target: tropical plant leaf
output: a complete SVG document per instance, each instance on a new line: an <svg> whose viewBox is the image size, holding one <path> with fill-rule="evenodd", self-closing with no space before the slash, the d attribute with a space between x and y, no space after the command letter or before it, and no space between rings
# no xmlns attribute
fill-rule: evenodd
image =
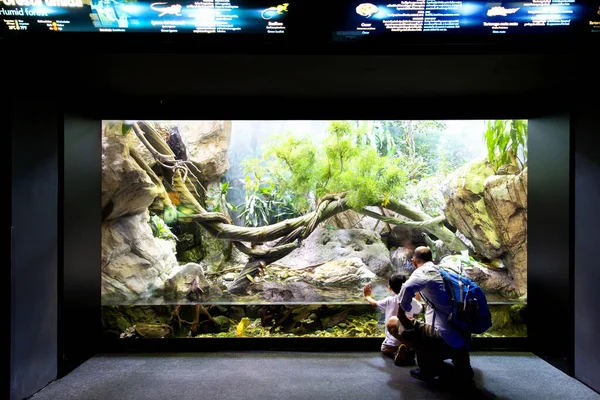
<svg viewBox="0 0 600 400"><path fill-rule="evenodd" d="M512 155L520 165L516 165L521 169L525 167L527 163L527 121L523 120L496 120L487 122L487 128L484 137L486 142L489 160L496 169L504 164L512 164L513 160Z"/></svg>

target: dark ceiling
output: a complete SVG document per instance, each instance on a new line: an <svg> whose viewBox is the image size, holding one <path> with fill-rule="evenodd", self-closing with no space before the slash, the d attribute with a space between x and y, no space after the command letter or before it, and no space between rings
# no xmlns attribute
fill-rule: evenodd
<svg viewBox="0 0 600 400"><path fill-rule="evenodd" d="M230 49L236 54L227 54L228 48L222 47L219 52L202 51L196 42L194 50L182 51L182 44L137 42L129 41L118 45L59 43L4 43L15 64L13 79L5 79L4 87L34 92L42 88L67 109L94 109L103 115L114 114L126 109L145 114L144 118L164 112L160 117L201 118L205 114L214 118L247 118L242 111L248 108L261 107L262 111L256 118L266 118L275 113L281 117L332 117L324 111L345 117L344 110L355 115L365 109L377 109L387 116L393 111L397 117L429 117L418 111L428 107L439 117L449 117L468 107L477 118L491 110L541 112L548 108L565 109L571 102L598 88L597 65L593 62L600 43L568 43L536 45L494 46L476 45L398 46L392 54L373 54L323 49L312 53L288 51L272 54L262 48Z"/></svg>
<svg viewBox="0 0 600 400"><path fill-rule="evenodd" d="M78 60L78 80L85 83L86 89L103 91L110 87L124 95L197 96L257 96L328 97L386 97L391 96L418 97L497 94L501 95L546 91L552 88L561 89L570 84L575 74L574 58L567 54L557 55L364 55L201 55L163 54L155 55L139 54L129 55L84 56Z"/></svg>

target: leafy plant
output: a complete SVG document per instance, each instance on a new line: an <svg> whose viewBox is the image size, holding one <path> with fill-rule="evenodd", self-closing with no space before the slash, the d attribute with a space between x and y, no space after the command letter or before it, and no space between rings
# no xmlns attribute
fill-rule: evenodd
<svg viewBox="0 0 600 400"><path fill-rule="evenodd" d="M484 136L486 141L488 152L488 158L496 170L502 165L511 164L517 167L521 170L527 165L527 151L528 125L526 120L496 120L487 122L487 129Z"/></svg>
<svg viewBox="0 0 600 400"><path fill-rule="evenodd" d="M269 224L269 217L268 217L270 209L269 201L264 199L260 187L253 191L247 189L245 197L245 203L238 206L238 209L241 210L239 216L244 222L246 226L253 226L255 227ZM247 186L249 186L250 178L246 177Z"/></svg>
<svg viewBox="0 0 600 400"><path fill-rule="evenodd" d="M232 324L227 332L200 334L195 337L267 337L385 337L384 325L378 321L380 314L366 314L364 315L350 317L343 322L328 328L305 333L291 332L286 333L281 331L281 326L273 327L267 326L263 327L259 318L252 321L247 317L243 317L238 324Z"/></svg>
<svg viewBox="0 0 600 400"><path fill-rule="evenodd" d="M275 201L273 202L275 214L272 218L273 218L275 223L284 220L297 217L303 214L297 209L296 204L297 203L292 195L292 194L278 190L274 191L274 197Z"/></svg>
<svg viewBox="0 0 600 400"><path fill-rule="evenodd" d="M250 159L245 162L246 173L255 180L247 178L245 202L240 208L247 225L256 226L286 218L313 210L317 199L327 194L345 192L348 205L356 209L369 205L379 204L384 206L393 198L402 198L407 187L436 174L441 167L445 173L461 165L463 157L457 157L455 147L441 157L436 157L436 150L443 146L440 132L446 128L445 123L438 121L331 121L326 135L318 147L309 138L290 134L277 136L267 143L262 157ZM439 204L428 204L422 208L439 209Z"/></svg>
<svg viewBox="0 0 600 400"><path fill-rule="evenodd" d="M168 239L177 240L177 237L172 233L170 229L164 221L157 215L152 215L149 222L154 236L163 239Z"/></svg>
<svg viewBox="0 0 600 400"><path fill-rule="evenodd" d="M395 157L378 155L377 144L371 145L370 140L364 140L368 127L348 121L332 121L329 127L327 136L322 141L323 145L318 147L308 139L291 136L282 136L268 145L262 159L254 159L253 166L257 163L266 168L265 181L268 176L278 193L277 201L283 201L286 195L289 199L286 204L294 208L289 211L307 212L314 208L316 199L328 193L348 192L347 200L350 207L361 208L368 204L379 202L384 203L394 196L401 195L403 185L406 181L406 175L400 167Z"/></svg>
<svg viewBox="0 0 600 400"><path fill-rule="evenodd" d="M359 147L370 146L381 156L394 156L397 151L397 144L389 128L390 124L390 121L354 121L356 136L356 143Z"/></svg>
<svg viewBox="0 0 600 400"><path fill-rule="evenodd" d="M444 175L440 174L436 174L436 175L423 179L413 184L407 185L403 201L411 205L433 217L435 217L443 214L445 203L442 191L443 178L445 179Z"/></svg>
<svg viewBox="0 0 600 400"><path fill-rule="evenodd" d="M246 176L246 189L245 202L237 207L241 211L239 216L244 222L246 226L254 226L254 227L272 224L290 218L300 216L301 212L297 208L293 197L291 194L277 190L274 184L266 186L261 186L260 180L252 181L249 176Z"/></svg>
<svg viewBox="0 0 600 400"><path fill-rule="evenodd" d="M419 138L422 138L428 134L442 131L446 128L446 124L442 121L426 120L422 121L402 120L395 121L389 121L388 128L399 145L399 148L402 153L410 158L415 158L418 154L418 146Z"/></svg>
<svg viewBox="0 0 600 400"><path fill-rule="evenodd" d="M368 148L362 150L360 154L347 160L347 169L338 171L330 177L327 191L323 190L318 196L330 192L348 192L347 199L349 206L358 209L377 203L385 206L390 199L403 193L403 186L407 179L405 172L400 168L396 159L378 156L373 149Z"/></svg>
<svg viewBox="0 0 600 400"><path fill-rule="evenodd" d="M216 212L226 213L230 210L236 211L237 207L229 202L227 201L227 197L229 189L229 182L222 182L218 190L212 187L208 190L208 204L210 205L209 210Z"/></svg>

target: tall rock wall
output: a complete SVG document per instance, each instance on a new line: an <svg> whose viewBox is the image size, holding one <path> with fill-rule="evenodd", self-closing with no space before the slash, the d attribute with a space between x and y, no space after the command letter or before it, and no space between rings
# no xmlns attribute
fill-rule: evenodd
<svg viewBox="0 0 600 400"><path fill-rule="evenodd" d="M485 182L485 203L488 214L496 226L496 231L500 237L506 252L504 256L505 262L508 266L515 282L515 286L520 294L524 294L527 288L527 177L527 167L519 175L489 176Z"/></svg>
<svg viewBox="0 0 600 400"><path fill-rule="evenodd" d="M490 260L500 259L514 281L515 294L524 295L527 290L527 169L516 175L495 175L493 170L484 158L467 164L456 171L445 181L443 191L446 204L444 212L449 222L471 241L477 253Z"/></svg>
<svg viewBox="0 0 600 400"><path fill-rule="evenodd" d="M141 164L156 168L156 161L131 130L124 129L122 121L107 121L103 123L102 184L102 205L103 209L101 270L103 303L130 302L163 293L172 286L173 274L178 274L179 263L176 257L176 240L155 237L151 225L149 208L165 189L155 184ZM227 153L231 132L231 121L181 121L176 123L176 130L186 147L186 157L200 169L202 179L206 185L213 181L218 181L228 168ZM130 155L133 148L143 161L138 162ZM168 133L170 129L161 129L161 133ZM173 127L168 122L166 128Z"/></svg>
<svg viewBox="0 0 600 400"><path fill-rule="evenodd" d="M463 234L472 241L478 253L491 260L500 257L505 251L504 247L496 230L494 222L488 215L485 202L484 183L487 178L495 173L485 158L468 163L450 175L444 185L443 192L446 205L444 211L447 220Z"/></svg>

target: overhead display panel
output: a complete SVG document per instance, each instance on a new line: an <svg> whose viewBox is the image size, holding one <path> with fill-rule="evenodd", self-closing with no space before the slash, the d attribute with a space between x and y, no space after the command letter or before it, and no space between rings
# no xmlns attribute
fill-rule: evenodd
<svg viewBox="0 0 600 400"><path fill-rule="evenodd" d="M334 34L339 37L357 37L373 35L411 33L507 34L516 33L525 34L536 33L567 32L584 18L586 10L578 0L534 0L522 2L458 1L450 0L406 0L383 3L355 0L348 0L343 7L344 16L340 21L338 29Z"/></svg>
<svg viewBox="0 0 600 400"><path fill-rule="evenodd" d="M84 32L159 32L168 33L229 34L233 33L252 34L285 34L287 29L286 20L291 8L290 3L279 3L275 0L211 0L155 1L133 0L0 0L0 14L2 30L15 31Z"/></svg>
<svg viewBox="0 0 600 400"><path fill-rule="evenodd" d="M375 0L305 0L290 3L283 0L16 0L0 0L0 33L41 32L51 34L63 32L122 32L196 34L203 36L227 34L274 35L286 40L293 38L302 43L313 41L328 42L333 36L334 41L374 37L444 36L459 35L528 35L544 33L600 32L600 0L539 0L500 2L476 0L469 1L451 0L403 0L380 3Z"/></svg>

